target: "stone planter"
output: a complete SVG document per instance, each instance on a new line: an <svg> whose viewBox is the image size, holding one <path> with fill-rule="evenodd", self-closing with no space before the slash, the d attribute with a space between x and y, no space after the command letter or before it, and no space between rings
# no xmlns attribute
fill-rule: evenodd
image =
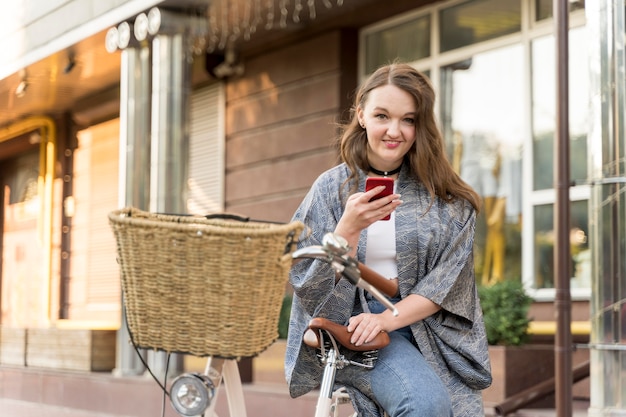
<svg viewBox="0 0 626 417"><path fill-rule="evenodd" d="M116 330L75 329L53 328L27 329L26 358L27 366L57 369L62 369L86 371L111 371L115 365L116 341Z"/></svg>
<svg viewBox="0 0 626 417"><path fill-rule="evenodd" d="M483 398L486 406L493 406L522 391L546 380L554 377L555 355L552 345L534 345L530 344L521 346L489 346L489 354L491 363L493 382L491 386L483 391ZM532 403L524 408L554 407L554 394Z"/></svg>
<svg viewBox="0 0 626 417"><path fill-rule="evenodd" d="M7 365L11 365L26 366L26 343L27 337L25 328L18 328L4 327L0 327L0 364Z"/></svg>

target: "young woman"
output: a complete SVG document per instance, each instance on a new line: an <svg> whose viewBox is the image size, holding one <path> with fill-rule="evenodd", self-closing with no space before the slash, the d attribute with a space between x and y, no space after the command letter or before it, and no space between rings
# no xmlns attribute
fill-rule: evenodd
<svg viewBox="0 0 626 417"><path fill-rule="evenodd" d="M285 361L290 393L294 398L316 388L321 378L322 368L314 349L302 344L302 336L311 317L322 317L347 325L355 345L367 342L380 332L388 332L392 342L381 350L375 368L369 371L353 366L338 371L336 382L347 387L353 403L360 416L382 416L384 411L390 416L475 417L484 415L480 390L490 386L491 377L486 338L475 281L472 249L476 214L479 208L479 197L454 171L446 156L442 135L437 127L434 112L435 94L428 79L409 65L393 64L377 69L357 92L350 123L344 126L340 142L342 163L319 176L293 217L308 225L309 233L300 240L300 246L320 244L325 233L334 232L347 240L355 257L389 279L397 279L398 295L391 300L400 312L396 318L368 293L356 288L344 279L338 279L329 265L319 260L310 259L299 262L292 270L290 281L295 291ZM395 179L395 193L373 201L382 186L365 192L366 177L388 176Z"/></svg>

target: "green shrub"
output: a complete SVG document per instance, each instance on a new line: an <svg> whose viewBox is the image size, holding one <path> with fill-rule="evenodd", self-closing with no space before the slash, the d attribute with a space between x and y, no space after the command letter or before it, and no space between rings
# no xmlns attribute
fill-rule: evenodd
<svg viewBox="0 0 626 417"><path fill-rule="evenodd" d="M280 313L278 327L279 339L286 339L287 337L291 309L292 299L292 295L288 294L284 296Z"/></svg>
<svg viewBox="0 0 626 417"><path fill-rule="evenodd" d="M517 346L526 343L528 339L528 328L531 320L528 316L529 308L533 300L528 296L519 280L506 280L490 286L479 286L479 293L481 305L483 312L488 342L491 345L508 345Z"/></svg>

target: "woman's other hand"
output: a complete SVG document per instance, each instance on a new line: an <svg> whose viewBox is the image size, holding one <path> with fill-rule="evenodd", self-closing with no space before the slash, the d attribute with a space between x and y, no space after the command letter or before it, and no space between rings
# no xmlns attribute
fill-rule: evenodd
<svg viewBox="0 0 626 417"><path fill-rule="evenodd" d="M375 338L380 332L387 331L385 327L384 318L381 314L362 313L349 319L348 330L352 334L351 341L356 347L369 342Z"/></svg>

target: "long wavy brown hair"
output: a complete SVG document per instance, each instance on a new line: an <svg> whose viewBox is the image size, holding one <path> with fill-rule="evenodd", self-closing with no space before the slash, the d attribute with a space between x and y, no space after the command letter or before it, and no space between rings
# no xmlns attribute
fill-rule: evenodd
<svg viewBox="0 0 626 417"><path fill-rule="evenodd" d="M435 93L428 78L408 64L394 63L380 68L369 77L358 90L351 111L351 120L342 126L342 133L339 139L340 158L350 167L351 173L346 182L352 184L351 192L357 192L358 172L357 167L366 172L370 169L367 157L367 138L365 129L360 126L357 115L357 108L364 108L372 90L385 85L394 85L410 94L414 99L416 106L416 138L414 145L404 157L404 164L409 166L411 175L425 186L431 196L431 206L436 195L447 203L459 198L467 199L478 212L480 205L480 197L454 170L446 154L443 137L437 125L434 111Z"/></svg>

